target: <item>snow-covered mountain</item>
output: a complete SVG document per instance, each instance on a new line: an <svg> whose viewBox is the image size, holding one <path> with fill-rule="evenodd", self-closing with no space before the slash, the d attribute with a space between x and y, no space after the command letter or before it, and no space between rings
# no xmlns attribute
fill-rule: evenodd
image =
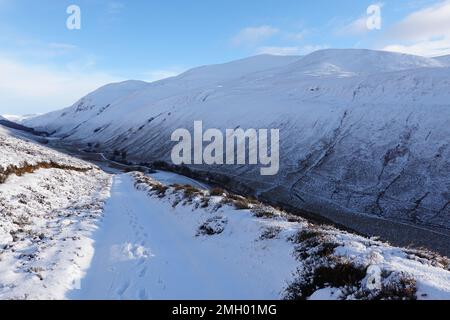
<svg viewBox="0 0 450 320"><path fill-rule="evenodd" d="M0 115L0 119L8 120L13 122L20 123L25 120L26 120L39 116L38 114L17 115L12 115L7 114L3 115Z"/></svg>
<svg viewBox="0 0 450 320"><path fill-rule="evenodd" d="M281 133L281 167L279 176L265 177L259 175L259 166L196 166L191 168L230 177L232 186L244 186L269 200L276 201L318 213L347 225L351 224L353 215L359 213L436 229L450 228L450 187L448 176L450 165L450 125L450 70L444 60L392 53L366 50L322 50L303 57L260 56L224 64L193 69L177 77L151 83L132 81L108 85L86 96L68 108L25 121L26 125L49 132L68 141L96 146L99 151L112 153L114 149L127 151L128 160L139 162L170 161L170 152L174 144L170 140L171 133L178 128L192 129L194 120L203 120L205 128L279 128Z"/></svg>
<svg viewBox="0 0 450 320"><path fill-rule="evenodd" d="M444 56L436 57L435 60L437 60L442 63L448 66L450 66L450 55L446 55Z"/></svg>

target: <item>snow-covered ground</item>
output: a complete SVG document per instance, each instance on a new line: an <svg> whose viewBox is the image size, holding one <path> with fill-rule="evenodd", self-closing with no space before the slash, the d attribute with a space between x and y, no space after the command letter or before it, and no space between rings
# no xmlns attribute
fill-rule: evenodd
<svg viewBox="0 0 450 320"><path fill-rule="evenodd" d="M10 170L0 184L0 299L301 299L450 299L450 281L449 260L427 251L397 248L378 241L357 236L331 227L316 225L256 201L198 183L194 180L161 171L150 175L135 173L109 175L89 163L69 157L37 144L13 137L11 131L0 129L0 158L1 168ZM32 170L19 170L31 164L49 163L53 166L36 167Z"/></svg>
<svg viewBox="0 0 450 320"><path fill-rule="evenodd" d="M27 140L23 135L20 139L19 136L20 132L0 126L0 174L10 166L15 166L20 167L26 165L36 165L43 162L54 162L62 165L71 166L83 169L89 169L93 167L91 164L77 159L52 150L52 149L33 143L32 140Z"/></svg>
<svg viewBox="0 0 450 320"><path fill-rule="evenodd" d="M33 143L12 137L8 131L0 128L0 174L7 168L15 168L13 173L3 177L0 186L0 299L62 299L69 289L77 286L82 277L82 270L88 266L92 255L92 240L90 236L103 212L103 204L109 194L111 178L100 170L85 162L69 157ZM33 165L46 163L68 168L60 169L49 167L30 169ZM21 176L15 175L17 169Z"/></svg>
<svg viewBox="0 0 450 320"><path fill-rule="evenodd" d="M320 299L345 299L392 298L410 293L409 298L426 299L450 299L450 274L447 260L426 252L402 249L326 227L315 226L302 219L293 217L269 207L240 209L224 195L211 196L211 192L173 184L172 175L160 172L158 176L166 181L164 185L141 174L123 174L115 177L110 199L105 207L107 214L95 236L95 256L80 289L69 293L68 298L85 299L271 299L294 298L290 295L299 282L312 280L319 281L310 274L326 266L331 280L342 272L335 266L344 263L364 270L361 278L356 280L353 287L346 284L335 288L328 284L317 283L317 287L301 298ZM324 256L322 249L332 243L334 248ZM305 249L307 257L298 256ZM299 236L312 234L318 237ZM306 237L299 242L298 237Z"/></svg>
<svg viewBox="0 0 450 320"><path fill-rule="evenodd" d="M286 227L280 238L269 241L258 240L261 231L272 223L266 221L253 219L250 214L240 213L230 209L216 212L205 210L195 210L191 207L178 206L173 209L171 203L163 199L147 197L146 192L136 190L133 177L126 175L118 175L115 179L112 191L112 196L105 209L106 215L95 238L95 253L93 261L81 285L81 289L68 294L70 298L93 299L278 299L296 267L296 262L292 254L292 246L284 239L296 230L287 223L277 223ZM219 236L197 235L200 226L210 218L219 219L225 225L225 229Z"/></svg>

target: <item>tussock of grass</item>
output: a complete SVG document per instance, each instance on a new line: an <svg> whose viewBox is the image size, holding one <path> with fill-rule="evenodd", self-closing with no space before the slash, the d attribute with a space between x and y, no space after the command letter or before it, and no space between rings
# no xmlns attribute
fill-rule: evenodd
<svg viewBox="0 0 450 320"><path fill-rule="evenodd" d="M263 231L263 232L260 237L260 240L269 240L277 238L280 233L282 230L282 228L280 227L272 226L267 228Z"/></svg>
<svg viewBox="0 0 450 320"><path fill-rule="evenodd" d="M163 198L164 198L168 189L168 187L163 185L159 185L157 184L153 186L152 185L152 189L158 197Z"/></svg>
<svg viewBox="0 0 450 320"><path fill-rule="evenodd" d="M216 187L214 188L210 191L210 195L213 196L222 196L226 195L226 191L225 190L221 188Z"/></svg>
<svg viewBox="0 0 450 320"><path fill-rule="evenodd" d="M309 240L316 239L318 244L319 241L317 240L321 237L323 237L323 233L318 230L314 229L304 229L306 230L302 230L295 235L292 239L293 242L297 244L301 244Z"/></svg>
<svg viewBox="0 0 450 320"><path fill-rule="evenodd" d="M197 234L197 236L209 236L218 235L222 233L225 229L225 225L227 224L227 220L222 217L218 216L209 219L199 227Z"/></svg>
<svg viewBox="0 0 450 320"><path fill-rule="evenodd" d="M208 208L210 203L208 202L210 202L210 198L206 196L203 198L202 198L201 202L201 206L199 207L204 208Z"/></svg>
<svg viewBox="0 0 450 320"><path fill-rule="evenodd" d="M415 279L407 274L403 273L395 273L391 272L389 273L384 273L384 278L386 279L383 283L382 288L376 296L376 299L381 300L417 300L417 283Z"/></svg>
<svg viewBox="0 0 450 320"><path fill-rule="evenodd" d="M411 250L406 250L406 252L408 259L414 260L420 262L424 264L428 264L434 267L442 268L450 271L450 260L449 258L438 255L438 254L426 249L409 249Z"/></svg>
<svg viewBox="0 0 450 320"><path fill-rule="evenodd" d="M233 203L234 207L238 210L246 210L251 208L250 204L245 200L234 200Z"/></svg>
<svg viewBox="0 0 450 320"><path fill-rule="evenodd" d="M319 289L327 288L338 288L341 293L341 299L379 300L415 300L417 291L415 278L405 273L382 270L380 278L381 284L379 288L368 289L365 283L369 264L359 264L352 260L335 254L336 248L342 245L329 233L330 229L313 226L308 226L290 239L295 245L295 257L302 263L302 267L298 269L296 279L290 283L285 292L285 298L291 300L303 300L308 298Z"/></svg>
<svg viewBox="0 0 450 320"><path fill-rule="evenodd" d="M276 217L276 213L274 209L270 207L262 205L257 205L252 208L252 212L254 216L258 218L271 219Z"/></svg>

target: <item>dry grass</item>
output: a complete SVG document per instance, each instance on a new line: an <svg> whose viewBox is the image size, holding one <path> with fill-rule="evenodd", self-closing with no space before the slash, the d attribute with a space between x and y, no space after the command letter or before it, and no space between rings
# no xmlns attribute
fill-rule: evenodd
<svg viewBox="0 0 450 320"><path fill-rule="evenodd" d="M252 212L254 216L258 218L271 219L277 216L275 212L274 209L266 206L261 205L257 205L252 208Z"/></svg>
<svg viewBox="0 0 450 320"><path fill-rule="evenodd" d="M218 216L219 217L214 217L209 219L199 227L197 234L197 236L209 236L218 235L222 233L225 229L226 223L227 225L227 220L222 217Z"/></svg>
<svg viewBox="0 0 450 320"><path fill-rule="evenodd" d="M0 184L5 182L9 176L14 174L18 176L24 176L22 175L33 173L38 170L43 169L57 169L73 171L82 172L86 172L91 170L91 168L82 168L66 165L59 164L52 161L50 162L40 162L34 165L29 164L25 162L24 164L19 167L14 165L9 166L6 170L4 169L0 169Z"/></svg>
<svg viewBox="0 0 450 320"><path fill-rule="evenodd" d="M251 208L250 203L245 200L246 199L241 199L243 200L234 200L233 203L234 207L238 210L246 210Z"/></svg>
<svg viewBox="0 0 450 320"><path fill-rule="evenodd" d="M210 195L213 196L223 196L227 194L225 190L221 188L216 187L214 188L210 191Z"/></svg>
<svg viewBox="0 0 450 320"><path fill-rule="evenodd" d="M269 240L274 239L278 237L282 230L282 228L280 227L272 226L267 228L263 231L263 232L260 237L260 240Z"/></svg>

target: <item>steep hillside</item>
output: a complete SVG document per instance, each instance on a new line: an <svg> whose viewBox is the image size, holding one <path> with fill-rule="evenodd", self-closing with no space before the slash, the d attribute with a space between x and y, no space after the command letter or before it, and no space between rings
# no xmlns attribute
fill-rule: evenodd
<svg viewBox="0 0 450 320"><path fill-rule="evenodd" d="M177 77L153 83L129 82L107 86L83 98L70 108L30 120L26 124L52 133L65 141L95 146L95 150L111 156L115 150L126 151L128 161L149 162L162 160L170 163L170 152L174 144L170 140L171 133L178 128L192 129L194 120L203 120L205 128L279 128L281 132L281 167L279 175L272 177L260 177L260 166L190 166L199 172L208 172L224 178L229 186L254 193L266 199L322 214L328 218L370 234L371 224L354 225L353 216L370 216L437 230L447 233L450 226L450 186L448 182L450 148L449 144L450 128L447 123L450 116L450 69L438 60L392 53L363 50L323 50L301 58L258 57L223 65L194 69Z"/></svg>
<svg viewBox="0 0 450 320"><path fill-rule="evenodd" d="M0 127L0 299L53 299L63 297L66 291L77 287L83 275L83 269L88 266L93 254L91 247L92 240L88 238L102 214L104 201L108 196L111 180L109 176L97 168L85 162L64 155L23 139L18 139L10 132Z"/></svg>

